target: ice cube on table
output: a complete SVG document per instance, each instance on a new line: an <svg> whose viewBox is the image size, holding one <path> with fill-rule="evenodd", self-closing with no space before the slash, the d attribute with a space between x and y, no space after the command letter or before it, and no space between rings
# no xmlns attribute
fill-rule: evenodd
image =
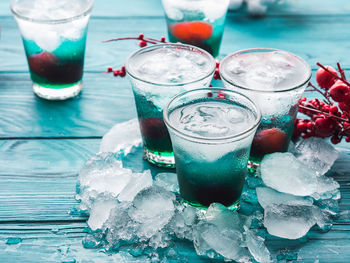
<svg viewBox="0 0 350 263"><path fill-rule="evenodd" d="M140 145L142 141L141 136L139 125L137 118L135 118L128 121L116 124L103 136L100 146L100 152L121 152L127 155L131 151L133 147L136 147Z"/></svg>
<svg viewBox="0 0 350 263"><path fill-rule="evenodd" d="M324 176L319 176L317 179L317 187L316 191L312 196L313 198L317 200L322 199L333 199L337 200L340 199L340 189L339 191L340 186L338 182L336 181L331 177L327 177L323 175Z"/></svg>
<svg viewBox="0 0 350 263"><path fill-rule="evenodd" d="M144 189L137 194L133 201L132 207L129 209L128 213L131 219L140 224L138 234L136 234L140 237L150 238L152 236L160 230L170 221L174 214L175 208L174 206L175 196L174 194L168 191L163 188L157 186L154 186Z"/></svg>
<svg viewBox="0 0 350 263"><path fill-rule="evenodd" d="M110 215L108 219L105 224L106 229L108 229L106 237L107 244L106 248L118 248L119 245L127 243L128 244L134 242L137 235L138 227L137 229L138 224L131 219L128 213L131 206L131 202L124 202L118 203L115 208L111 210Z"/></svg>
<svg viewBox="0 0 350 263"><path fill-rule="evenodd" d="M77 198L82 200L81 201L83 209L89 210L91 207L93 202L99 195L115 197L120 193L129 182L131 178L132 172L130 169L123 168L118 154L112 153L101 153L94 156L87 161L81 170L78 177L78 194Z"/></svg>
<svg viewBox="0 0 350 263"><path fill-rule="evenodd" d="M266 185L280 192L291 194L299 196L307 196L311 195L317 191L317 174L315 171L299 161L293 154L289 153L274 153L269 155L265 156L261 163L259 168L262 179Z"/></svg>
<svg viewBox="0 0 350 263"><path fill-rule="evenodd" d="M117 200L115 199L108 199L104 200L99 200L95 201L90 212L90 216L87 222L90 228L90 229L94 230L101 229L103 225L107 220L109 218L110 212L111 210L117 206Z"/></svg>
<svg viewBox="0 0 350 263"><path fill-rule="evenodd" d="M267 263L271 262L270 252L269 251L265 245L264 240L265 242L265 239L257 235L252 231L247 229L245 232L246 244L248 248L249 251L256 261L260 263Z"/></svg>
<svg viewBox="0 0 350 263"><path fill-rule="evenodd" d="M313 200L311 197L307 197L297 196L289 194L279 192L271 188L267 187L257 187L256 189L258 200L260 204L264 209L268 206L273 204L278 205L278 204L293 205L303 205L310 206L313 204Z"/></svg>
<svg viewBox="0 0 350 263"><path fill-rule="evenodd" d="M287 205L271 205L267 206L264 212L264 225L269 233L272 235L288 239L297 239L305 236L312 226L319 222L319 209L314 206L309 206L301 205L303 206Z"/></svg>
<svg viewBox="0 0 350 263"><path fill-rule="evenodd" d="M223 205L219 203L212 203L208 208L208 209L204 216L206 221L217 226L218 228L222 230L227 229L232 229L241 230L240 221L238 214L236 211L232 211Z"/></svg>
<svg viewBox="0 0 350 263"><path fill-rule="evenodd" d="M301 139L297 142L295 147L296 151L295 154L298 160L299 160L308 166L315 170L321 175L325 174L332 166L339 155L338 151L329 143L325 139L313 137L306 139Z"/></svg>
<svg viewBox="0 0 350 263"><path fill-rule="evenodd" d="M125 184L125 186L118 196L118 200L121 201L133 201L134 198L137 194L138 193L145 188L152 186L153 181L152 178L150 170L147 170L142 173L133 173L131 176L130 180L126 186Z"/></svg>
<svg viewBox="0 0 350 263"><path fill-rule="evenodd" d="M179 187L176 173L158 173L155 177L154 184L158 186L162 187L169 191L176 193L180 192L179 191Z"/></svg>
<svg viewBox="0 0 350 263"><path fill-rule="evenodd" d="M241 247L242 235L240 231L232 229L225 229L224 231L220 231L217 226L210 223L205 222L201 222L194 227L193 235L195 248L198 255L205 255L211 258L217 258L216 253L220 255L226 259L233 260L240 262L247 257L247 253L243 247Z"/></svg>

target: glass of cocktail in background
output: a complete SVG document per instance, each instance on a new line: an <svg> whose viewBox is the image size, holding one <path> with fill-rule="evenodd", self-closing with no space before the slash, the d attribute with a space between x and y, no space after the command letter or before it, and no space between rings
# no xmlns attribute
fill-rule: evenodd
<svg viewBox="0 0 350 263"><path fill-rule="evenodd" d="M261 119L261 114L259 108L250 99L243 95L233 91L223 89L205 88L186 92L175 97L164 107L164 120L167 126L172 140L176 164L176 169L181 195L185 201L197 207L206 208L213 202L221 203L234 211L238 208L243 187L252 140Z"/></svg>
<svg viewBox="0 0 350 263"><path fill-rule="evenodd" d="M20 29L27 58L32 81L33 81L33 91L40 97L51 100L61 100L70 98L75 96L81 91L87 31L87 27L94 0L63 0L59 1L53 0L11 0L11 9Z"/></svg>
<svg viewBox="0 0 350 263"><path fill-rule="evenodd" d="M219 50L223 34L225 21L229 0L162 0L166 18L168 30L169 40L174 43L179 42L193 45L201 48L207 51L215 57L219 55Z"/></svg>
<svg viewBox="0 0 350 263"><path fill-rule="evenodd" d="M162 114L165 104L174 96L185 91L198 88L208 87L215 71L216 64L214 59L210 54L203 50L193 46L180 44L161 44L147 47L141 49L132 54L128 59L125 66L132 85L141 133L143 141L144 153L144 158L150 162L158 166L169 167L174 167L174 159L171 141L168 132L164 123Z"/></svg>
<svg viewBox="0 0 350 263"><path fill-rule="evenodd" d="M284 152L288 150L288 146L292 135L295 120L298 109L298 103L311 77L311 70L309 65L301 58L291 53L274 49L250 49L236 52L223 59L220 65L220 74L226 88L242 93L249 97L258 104L262 112L262 120L253 141L250 158L252 169L261 161L265 154L276 152Z"/></svg>

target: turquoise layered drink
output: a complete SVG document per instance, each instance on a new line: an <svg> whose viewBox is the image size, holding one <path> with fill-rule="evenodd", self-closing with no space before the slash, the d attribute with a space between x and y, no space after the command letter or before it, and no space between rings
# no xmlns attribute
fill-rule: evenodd
<svg viewBox="0 0 350 263"><path fill-rule="evenodd" d="M180 42L197 46L207 51L215 57L219 55L219 50L223 34L226 14L228 8L229 0L162 0L166 18L168 30L169 40L174 43Z"/></svg>
<svg viewBox="0 0 350 263"><path fill-rule="evenodd" d="M205 208L215 202L220 203L234 210L238 208L244 182L252 140L261 119L260 111L252 101L243 95L228 90L210 89L200 89L183 93L171 100L164 110L164 119L170 133L175 156L176 168L181 195L186 202L197 207Z"/></svg>
<svg viewBox="0 0 350 263"><path fill-rule="evenodd" d="M87 30L87 26L93 2L92 0L80 0L72 1L64 0L60 1L46 0L12 0L11 7L20 29L26 54L34 92L39 96L46 99L59 100L73 97L79 93L82 87L82 81L86 40Z"/></svg>
<svg viewBox="0 0 350 263"><path fill-rule="evenodd" d="M283 51L271 49L252 49L235 53L228 56L221 62L220 69L220 74L226 88L239 92L249 97L258 104L262 112L262 120L253 141L250 158L252 168L255 168L261 161L264 155L275 152L286 152L292 135L295 120L298 109L298 103L311 77L311 70L308 64L301 58L291 53Z"/></svg>
<svg viewBox="0 0 350 263"><path fill-rule="evenodd" d="M144 153L144 158L157 166L174 167L174 158L172 146L169 134L163 121L163 109L166 103L174 96L185 91L209 86L211 80L216 67L214 58L204 50L192 46L180 44L163 44L146 47L139 50L130 56L126 64L126 70L132 85L141 133L143 141Z"/></svg>

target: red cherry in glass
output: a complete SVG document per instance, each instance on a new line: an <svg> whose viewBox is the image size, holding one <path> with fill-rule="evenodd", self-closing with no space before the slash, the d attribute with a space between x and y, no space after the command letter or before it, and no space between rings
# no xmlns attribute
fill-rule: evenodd
<svg viewBox="0 0 350 263"><path fill-rule="evenodd" d="M329 89L334 83L336 79L333 75L329 73L322 68L319 68L316 73L316 80L319 86L324 89ZM336 75L338 75L336 70L333 67L329 66L325 66L328 70Z"/></svg>
<svg viewBox="0 0 350 263"><path fill-rule="evenodd" d="M349 96L350 98L350 87L346 84L343 82L339 80L334 83L330 89L330 94L333 100L337 102L344 102Z"/></svg>
<svg viewBox="0 0 350 263"><path fill-rule="evenodd" d="M140 125L142 134L147 138L152 139L159 139L163 137L168 135L168 132L166 127L162 119L158 118L152 118L154 117L150 118L142 118L140 121Z"/></svg>
<svg viewBox="0 0 350 263"><path fill-rule="evenodd" d="M177 38L183 41L188 42L200 42L210 38L213 32L213 28L211 24L205 22L199 21L194 21L192 22L183 22L174 24L171 28L171 33Z"/></svg>
<svg viewBox="0 0 350 263"><path fill-rule="evenodd" d="M28 57L28 62L30 70L41 77L45 77L50 74L50 73L55 66L59 61L59 59L53 54L46 51L42 51L44 52L34 54Z"/></svg>
<svg viewBox="0 0 350 263"><path fill-rule="evenodd" d="M256 134L253 140L252 146L252 150L254 153L265 154L276 152L282 152L286 150L287 146L287 134L283 131L277 128L273 128L269 129L266 129L261 131Z"/></svg>

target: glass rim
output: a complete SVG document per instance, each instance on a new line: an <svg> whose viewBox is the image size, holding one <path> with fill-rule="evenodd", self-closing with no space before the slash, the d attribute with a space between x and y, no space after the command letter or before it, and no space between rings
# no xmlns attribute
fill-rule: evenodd
<svg viewBox="0 0 350 263"><path fill-rule="evenodd" d="M83 11L73 16L67 18L57 19L41 19L31 18L21 14L15 11L14 4L15 0L11 0L10 5L10 9L14 16L21 19L32 22L46 24L58 24L70 22L75 20L81 17L83 17L91 13L93 6L94 0L89 0L87 7L83 9Z"/></svg>
<svg viewBox="0 0 350 263"><path fill-rule="evenodd" d="M258 127L262 118L262 114L260 109L256 103L247 96L239 92L223 88L215 87L211 87L209 88L203 88L191 90L181 93L172 98L165 106L163 110L163 119L167 127L174 131L179 135L187 140L199 142L205 144L220 144L225 143L228 141L232 142L240 140L245 138L249 136L252 131ZM191 93L201 92L199 91L214 92L219 92L230 93L242 97L246 100L252 105L254 106L254 112L256 113L256 117L254 123L246 129L240 132L233 135L211 138L200 136L190 135L176 128L170 121L168 111L170 105L177 99L187 95Z"/></svg>
<svg viewBox="0 0 350 263"><path fill-rule="evenodd" d="M127 59L125 65L126 71L129 76L142 82L153 85L158 86L182 86L190 84L201 81L209 77L209 76L214 74L216 67L216 62L214 58L211 54L204 50L198 47L191 45L179 43L164 43L162 44L156 44L142 48L133 52ZM160 48L164 48L166 47L170 47L174 48L177 47L197 50L203 53L208 56L209 59L212 63L212 68L209 72L209 73L194 80L186 81L187 82L173 83L165 83L145 80L142 78L135 75L137 74L132 74L129 69L130 67L130 63L131 59L141 53L153 48L157 49Z"/></svg>
<svg viewBox="0 0 350 263"><path fill-rule="evenodd" d="M310 65L303 59L297 55L294 54L290 52L278 49L270 48L250 48L252 49L248 49L240 50L238 51L228 55L223 59L222 60L219 67L219 73L221 78L226 82L238 88L245 90L252 91L260 93L280 93L295 90L301 88L307 84L310 80L312 75L312 71ZM305 68L308 70L308 75L304 81L300 84L289 87L284 89L276 90L265 90L250 88L246 86L239 85L233 81L228 79L223 72L223 70L221 70L223 66L224 62L228 61L231 57L246 53L254 52L255 51L261 52L268 51L276 51L290 55L296 58L306 66Z"/></svg>

